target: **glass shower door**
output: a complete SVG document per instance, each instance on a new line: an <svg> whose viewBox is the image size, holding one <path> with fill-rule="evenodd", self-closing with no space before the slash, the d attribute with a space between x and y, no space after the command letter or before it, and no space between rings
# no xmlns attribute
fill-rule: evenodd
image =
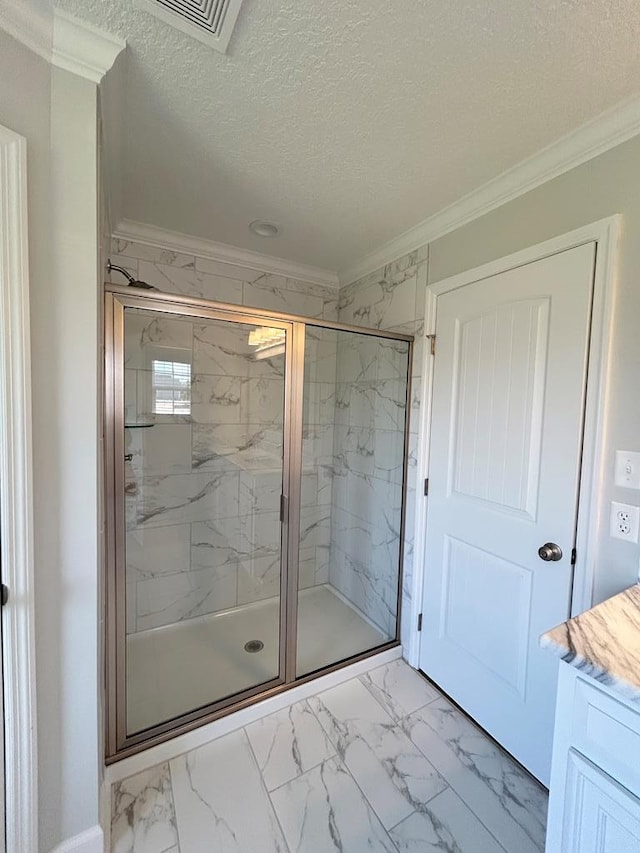
<svg viewBox="0 0 640 853"><path fill-rule="evenodd" d="M281 592L283 573L281 498L287 465L285 456L287 347L291 324L218 314L177 313L126 306L123 321L123 378L122 469L124 561L118 572L118 602L124 606L124 646L120 651L119 697L120 723L125 719L125 738L199 714L210 706L221 707L284 680L284 662L281 638L284 615Z"/></svg>
<svg viewBox="0 0 640 853"><path fill-rule="evenodd" d="M398 639L398 613L403 534L402 512L406 463L407 400L409 389L410 343L381 333L318 327L308 330L305 341L302 473L300 521L296 675L301 677L370 651Z"/></svg>

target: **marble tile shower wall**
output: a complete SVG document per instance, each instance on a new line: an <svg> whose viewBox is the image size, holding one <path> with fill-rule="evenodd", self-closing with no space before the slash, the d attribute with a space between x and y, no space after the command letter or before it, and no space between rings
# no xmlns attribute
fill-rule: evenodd
<svg viewBox="0 0 640 853"><path fill-rule="evenodd" d="M307 504L302 510L301 581L303 586L330 582L385 630L390 627L395 599L388 582L399 533L399 503L389 506L399 472L384 469L386 459L392 458L399 431L391 428L378 442L377 459L370 453L375 421L351 423L343 406L353 364L346 341L339 345L333 332L319 329L308 335L303 456L303 491ZM412 382L408 485L404 553L402 605L405 616L409 613L412 572L420 377L425 290L427 278L427 246L337 291L324 285L303 282L181 253L116 239L112 241L111 260L164 291L365 326L415 335ZM142 567L130 590L129 631L165 624L210 611L213 587L225 587L224 574L203 563L202 552L217 553L224 566L225 549L203 540L201 548L191 548L186 529L177 524L161 525L147 520L138 531L139 541L131 547ZM229 424L192 429L192 487L206 488L211 472L202 460L210 450L211 432L233 433ZM274 572L267 571L254 590L257 600L275 593ZM373 558L353 563L349 558L362 534ZM362 517L354 509L368 505L368 528L362 532ZM402 645L407 646L409 626L405 617L402 624ZM231 559L246 554L246 543L240 543ZM329 573L331 547L337 564ZM336 352L345 363L336 368ZM334 416L335 403L343 408Z"/></svg>
<svg viewBox="0 0 640 853"><path fill-rule="evenodd" d="M407 617L410 612L413 570L417 475L417 460L422 358L424 342L424 314L428 267L428 247L425 246L342 288L339 296L338 321L384 330L402 332L416 336L413 352L407 492L403 574L401 636L403 647L408 648L410 626ZM341 590L355 583L360 586L362 599L372 609L366 613L391 616L387 606L392 599L387 585L380 580L382 576L389 578L390 565L383 565L396 554L399 535L399 517L396 506L390 504L388 495L396 493L388 487L397 477L397 472L371 466L371 450L366 441L357 440L367 433L352 431L352 453L346 452L341 466L337 468L332 500L332 544L339 548L339 530L351 531L351 536L362 536L373 544L375 535L383 547L375 547L376 562L337 560L330 581ZM363 528L361 520L353 517L352 508L362 504L365 496L373 508L369 527ZM392 432L388 439L392 442L398 439ZM338 413L341 400L338 395Z"/></svg>
<svg viewBox="0 0 640 853"><path fill-rule="evenodd" d="M112 239L111 262L126 268L140 279L158 287L163 291L224 302L330 320L337 320L338 290L328 286L267 273L244 267L119 239ZM117 283L124 283L121 274L111 273L111 279Z"/></svg>
<svg viewBox="0 0 640 853"><path fill-rule="evenodd" d="M127 430L127 452L133 456L125 471L127 484L128 633L137 632L277 595L279 587L279 525L277 509L280 490L282 359L247 360L246 329L177 320L156 320L140 315L127 323L128 334L125 385L126 422L151 418L149 363L147 348L167 347L188 353L192 363L191 416L153 416L154 429ZM113 240L111 260L164 291L335 320L337 313L337 291L325 287L123 241ZM308 338L305 407L303 501L301 515L301 587L327 583L331 494L335 353L320 331Z"/></svg>
<svg viewBox="0 0 640 853"><path fill-rule="evenodd" d="M330 564L330 582L391 640L395 636L398 589L398 565L400 533L408 344L404 342L339 331L336 392L336 412L334 432L334 464Z"/></svg>

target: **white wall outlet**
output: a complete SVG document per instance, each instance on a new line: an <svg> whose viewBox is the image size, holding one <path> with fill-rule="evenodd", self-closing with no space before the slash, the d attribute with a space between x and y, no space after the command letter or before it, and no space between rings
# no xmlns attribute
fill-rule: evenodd
<svg viewBox="0 0 640 853"><path fill-rule="evenodd" d="M633 489L640 489L640 453L631 451L616 451L615 458L615 474L614 479L615 485Z"/></svg>
<svg viewBox="0 0 640 853"><path fill-rule="evenodd" d="M634 543L638 543L638 537L640 526L640 507L616 502L611 502L610 527L610 536L615 538Z"/></svg>

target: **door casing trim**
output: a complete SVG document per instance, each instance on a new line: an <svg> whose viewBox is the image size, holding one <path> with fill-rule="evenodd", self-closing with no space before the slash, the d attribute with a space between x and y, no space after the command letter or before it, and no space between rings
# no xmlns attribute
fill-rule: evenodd
<svg viewBox="0 0 640 853"><path fill-rule="evenodd" d="M27 143L25 138L0 125L0 321L2 332L0 343L0 533L2 541L2 579L9 589L9 602L2 610L2 671L4 702L4 727L5 821L7 850L38 850L37 827L37 769L33 521L31 394L27 187Z"/></svg>
<svg viewBox="0 0 640 853"><path fill-rule="evenodd" d="M438 296L498 274L591 242L596 242L596 250L586 387L583 450L580 478L576 542L577 559L574 569L571 615L576 615L592 606L599 533L604 522L602 491L604 476L604 457L616 280L617 251L622 217L618 214L597 221L546 241L428 285L426 291L424 335L435 335ZM428 498L417 498L415 509L414 565L411 608L411 630L408 657L409 664L417 668L419 664L420 635L417 629L418 616L422 609L426 536L426 511ZM421 400L425 401L420 413L417 470L418 484L428 476L432 402L434 357L425 345L423 351Z"/></svg>

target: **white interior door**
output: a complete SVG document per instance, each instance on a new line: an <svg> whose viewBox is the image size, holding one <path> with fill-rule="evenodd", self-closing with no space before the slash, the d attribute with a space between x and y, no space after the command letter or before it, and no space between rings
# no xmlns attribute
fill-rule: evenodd
<svg viewBox="0 0 640 853"><path fill-rule="evenodd" d="M420 668L541 781L549 783L557 661L538 647L539 634L567 618L570 606L581 450L585 381L596 243L589 243L475 282L438 296L434 375ZM560 560L543 561L537 550L546 543L554 543L563 551Z"/></svg>

